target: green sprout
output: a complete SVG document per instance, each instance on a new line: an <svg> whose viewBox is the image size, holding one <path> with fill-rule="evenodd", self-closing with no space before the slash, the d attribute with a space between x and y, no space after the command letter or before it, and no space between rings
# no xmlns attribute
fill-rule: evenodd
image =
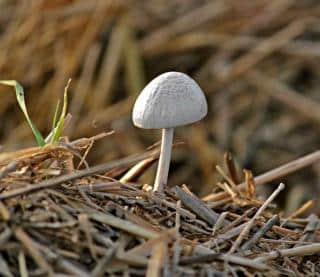
<svg viewBox="0 0 320 277"><path fill-rule="evenodd" d="M19 105L30 127L39 146L44 146L47 142L53 143L59 140L62 132L65 120L67 109L67 103L68 105L67 96L67 91L70 84L71 80L70 78L64 91L63 105L58 121L58 114L60 107L60 101L58 101L53 121L52 131L50 133L44 140L44 138L39 130L36 126L32 121L29 116L25 102L25 99L23 87L15 80L4 80L0 81L0 85L1 84L9 86L14 87L16 94L16 98Z"/></svg>

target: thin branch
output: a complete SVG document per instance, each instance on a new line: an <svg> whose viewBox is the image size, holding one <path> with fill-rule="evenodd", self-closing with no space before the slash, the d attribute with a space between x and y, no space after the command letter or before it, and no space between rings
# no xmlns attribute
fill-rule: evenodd
<svg viewBox="0 0 320 277"><path fill-rule="evenodd" d="M246 225L244 229L243 229L230 250L229 253L230 254L236 251L236 250L240 245L245 237L249 234L250 230L252 227L255 221L263 212L268 206L275 198L280 192L280 191L284 189L285 185L282 183L280 183L280 184L278 187L270 196L259 209L249 222Z"/></svg>

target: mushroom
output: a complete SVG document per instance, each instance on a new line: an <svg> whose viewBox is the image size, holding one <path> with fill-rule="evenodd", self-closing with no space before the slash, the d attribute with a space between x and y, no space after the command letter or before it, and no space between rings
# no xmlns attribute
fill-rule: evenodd
<svg viewBox="0 0 320 277"><path fill-rule="evenodd" d="M142 91L138 97L134 105L132 115L132 119L135 126L146 129L162 129L162 138L159 162L155 181L153 191L162 192L164 187L167 183L170 162L174 128L180 126L186 125L201 120L207 113L207 102L203 92L197 83L186 74L178 72L168 72L160 75L151 81Z"/></svg>

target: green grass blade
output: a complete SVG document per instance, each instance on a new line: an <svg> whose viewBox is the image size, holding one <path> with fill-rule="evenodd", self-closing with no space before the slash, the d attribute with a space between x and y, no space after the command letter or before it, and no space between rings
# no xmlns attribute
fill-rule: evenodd
<svg viewBox="0 0 320 277"><path fill-rule="evenodd" d="M51 142L52 139L55 132L56 126L57 128L58 115L60 108L60 103L61 103L59 99L55 110L55 111L51 130L49 134L45 139L45 143L47 143Z"/></svg>
<svg viewBox="0 0 320 277"><path fill-rule="evenodd" d="M43 146L45 145L45 141L42 136L40 132L36 126L31 120L28 114L25 102L24 93L23 87L16 81L14 80L2 80L4 81L0 81L0 84L3 84L9 86L14 87L16 94L16 98L19 105L30 127L31 128L34 135L39 146Z"/></svg>
<svg viewBox="0 0 320 277"><path fill-rule="evenodd" d="M67 111L68 100L67 93L71 80L70 78L65 88L64 92L63 105L59 120L54 129L53 134L51 139L51 143L53 143L57 141L60 138L64 124L65 118Z"/></svg>
<svg viewBox="0 0 320 277"><path fill-rule="evenodd" d="M58 115L60 107L60 101L59 99L55 110L52 126L52 130L56 127L58 118Z"/></svg>

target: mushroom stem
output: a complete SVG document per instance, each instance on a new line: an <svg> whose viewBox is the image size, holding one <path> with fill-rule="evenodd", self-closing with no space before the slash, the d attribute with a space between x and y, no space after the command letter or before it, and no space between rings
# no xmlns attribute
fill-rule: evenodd
<svg viewBox="0 0 320 277"><path fill-rule="evenodd" d="M171 155L172 144L173 138L174 128L166 128L162 129L162 139L160 153L160 157L155 181L153 191L157 191L162 192L164 187L167 183L169 170Z"/></svg>

